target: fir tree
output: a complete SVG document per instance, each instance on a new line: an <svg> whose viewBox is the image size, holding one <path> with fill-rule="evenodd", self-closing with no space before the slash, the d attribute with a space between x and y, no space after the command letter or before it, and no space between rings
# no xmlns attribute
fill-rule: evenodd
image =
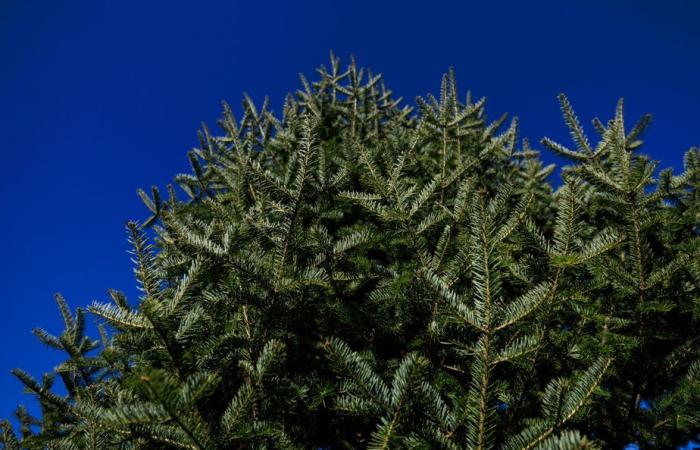
<svg viewBox="0 0 700 450"><path fill-rule="evenodd" d="M552 184L553 165L545 166L526 140L518 141L518 120L488 119L484 100L460 99L453 70L443 76L439 95L416 99L416 110L393 96L381 77L352 63L344 69L333 54L329 66L319 68L317 82L302 77L302 89L286 98L280 117L244 96L240 120L225 104L219 137L202 128L199 147L188 154L192 172L178 175L164 197L158 188L138 192L150 213L148 220L126 224L141 297L132 303L116 290L87 309L99 322L100 339L86 337L86 310L71 312L60 295L56 298L66 329L58 336L36 329L40 341L66 354L66 361L39 380L18 369L14 373L41 405L41 415L33 417L21 406L17 412L18 429L3 421L0 441L6 449L103 449L358 448L381 449L568 449L618 447L631 441L667 447L683 442L699 430L700 366L698 323L700 319L700 245L698 241L700 158L697 148L687 152L683 174L662 171L655 180L656 164L638 152L648 116L626 132L621 102L610 122L593 121L601 140L592 146L565 96L559 99L576 148L543 139L543 145L573 162L562 169L562 182ZM52 389L57 378L65 387L65 396Z"/></svg>

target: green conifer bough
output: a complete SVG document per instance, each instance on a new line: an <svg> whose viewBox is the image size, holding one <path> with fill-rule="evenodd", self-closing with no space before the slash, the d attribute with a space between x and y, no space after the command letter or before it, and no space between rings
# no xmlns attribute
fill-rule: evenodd
<svg viewBox="0 0 700 450"><path fill-rule="evenodd" d="M303 89L286 98L281 117L245 98L240 120L225 104L220 137L202 129L199 147L189 154L192 172L178 175L164 197L157 188L139 194L152 214L144 223L127 224L141 297L131 302L113 290L109 301L71 312L60 295L56 299L66 327L58 337L36 328L40 341L67 354L64 363L38 381L19 369L14 372L42 406L39 418L19 407L15 426L3 421L1 442L6 449L517 449L619 448L629 442L666 449L700 432L700 197L700 152L689 150L682 175L655 171L656 164L638 152L648 116L626 131L621 102L609 123L594 120L598 142L589 141L565 96L560 98L565 121L572 133L573 149L545 138L542 145L571 161L554 186L549 180L555 166L544 166L526 140L519 144L516 120L487 118L484 100L460 99L452 71L443 77L439 97L416 98L416 109L400 104L380 78L352 63L344 70L333 55L329 67L320 67L317 81L302 80ZM84 336L89 317L98 318L100 339ZM57 381L65 385L66 396L52 390Z"/></svg>

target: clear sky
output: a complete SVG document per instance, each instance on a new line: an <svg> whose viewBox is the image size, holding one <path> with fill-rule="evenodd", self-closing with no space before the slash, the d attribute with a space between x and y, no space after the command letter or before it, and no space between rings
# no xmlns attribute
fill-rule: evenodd
<svg viewBox="0 0 700 450"><path fill-rule="evenodd" d="M488 110L493 118L505 111L521 118L522 134L535 142L545 135L568 142L555 95L566 92L586 126L592 117L611 118L617 98L625 96L629 121L648 111L655 116L643 151L679 170L685 149L700 144L700 1L459 1L397 2L361 1L210 1L0 0L0 151L3 173L0 177L0 233L3 243L0 265L0 418L9 416L17 403L28 401L9 369L19 366L38 376L58 363L57 355L41 346L29 331L37 325L58 333L61 324L51 294L60 290L73 307L105 299L108 287L136 296L124 231L125 220L148 216L135 192L138 187L165 186L177 172L188 170L186 151L196 145L196 131L202 121L215 128L222 99L237 106L244 90L258 103L269 94L274 108L279 111L285 93L298 88L297 73L311 74L332 48L345 62L352 53L364 65L384 74L389 86L411 103L415 96L438 91L441 74L452 65L456 68L460 88L489 98Z"/></svg>

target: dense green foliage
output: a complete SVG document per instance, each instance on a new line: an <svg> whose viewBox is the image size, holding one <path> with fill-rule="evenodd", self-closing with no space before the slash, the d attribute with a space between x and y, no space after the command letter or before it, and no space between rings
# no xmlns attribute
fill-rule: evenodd
<svg viewBox="0 0 700 450"><path fill-rule="evenodd" d="M525 140L519 145L517 121L487 120L484 100L459 100L453 72L443 77L439 98L417 98L417 109L401 106L380 78L352 64L342 71L335 57L314 83L302 79L303 89L286 99L281 119L245 98L240 121L226 105L218 138L203 128L200 147L189 154L193 173L178 175L168 196L138 192L153 215L143 224L127 224L141 296L133 305L118 292L110 290L111 301L71 312L59 295L57 299L66 329L58 337L38 328L34 333L45 343L66 353L66 361L39 381L19 369L14 372L41 404L40 418L18 409L19 428L2 423L4 448L194 449L301 448L531 449L618 448L631 441L667 449L700 431L700 242L698 238L700 215L700 152L692 148L685 156L685 172L675 177L638 152L648 116L626 132L621 101L611 121L594 120L598 141L591 145L565 97L559 99L575 145L571 149L545 138L542 146L569 160L555 189L549 180L555 166L544 166ZM101 339L85 337L87 313L99 317ZM57 378L65 385L66 396L51 390Z"/></svg>

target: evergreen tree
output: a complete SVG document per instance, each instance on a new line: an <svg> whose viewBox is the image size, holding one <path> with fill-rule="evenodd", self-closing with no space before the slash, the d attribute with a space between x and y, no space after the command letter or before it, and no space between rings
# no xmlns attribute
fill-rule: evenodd
<svg viewBox="0 0 700 450"><path fill-rule="evenodd" d="M679 444L700 431L700 333L699 151L689 150L681 176L664 170L654 179L656 164L638 152L648 116L626 133L621 102L609 123L593 120L601 141L591 145L565 96L559 99L576 148L543 139L544 146L572 161L556 187L549 181L555 166L545 166L526 140L519 142L517 120L487 118L484 100L460 99L453 70L443 76L439 97L416 98L417 109L402 105L379 76L352 63L344 69L333 54L329 66L319 68L317 82L302 77L302 89L286 98L281 118L245 97L239 121L225 104L219 137L203 128L199 147L188 154L192 172L178 175L164 198L158 188L138 192L151 214L145 222L126 224L141 296L132 304L118 291L109 291L110 302L92 304L87 311L99 320L100 339L86 337L86 310L71 311L59 295L56 299L66 327L58 337L36 328L40 341L66 354L66 360L40 381L18 369L14 373L42 406L37 418L21 406L17 412L18 429L3 421L0 441L6 449L284 449L288 448L451 449L545 449L618 448L629 442L666 447ZM65 396L52 389L57 377L65 387Z"/></svg>

